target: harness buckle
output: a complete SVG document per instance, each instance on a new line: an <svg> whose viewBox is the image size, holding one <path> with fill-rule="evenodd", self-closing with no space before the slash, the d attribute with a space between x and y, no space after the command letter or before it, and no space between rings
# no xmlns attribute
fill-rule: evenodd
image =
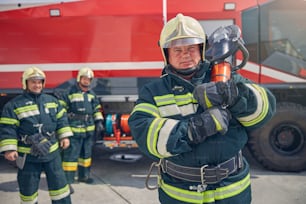
<svg viewBox="0 0 306 204"><path fill-rule="evenodd" d="M200 169L201 181L201 185L206 185L205 182L205 169L209 166L207 165L203 165Z"/></svg>

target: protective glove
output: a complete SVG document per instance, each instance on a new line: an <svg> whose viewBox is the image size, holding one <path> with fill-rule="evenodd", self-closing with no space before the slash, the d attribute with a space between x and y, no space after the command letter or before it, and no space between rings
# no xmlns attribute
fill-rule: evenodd
<svg viewBox="0 0 306 204"><path fill-rule="evenodd" d="M193 96L204 109L205 110L214 106L220 106L220 105L224 107L230 106L234 104L236 99L237 99L238 93L238 89L234 81L233 80L229 80L226 82L214 82L206 83L196 86L193 93Z"/></svg>
<svg viewBox="0 0 306 204"><path fill-rule="evenodd" d="M44 140L45 139L47 138L43 135L44 134L38 133L28 136L26 136L25 141L26 144L30 144L34 145L32 144L37 144Z"/></svg>
<svg viewBox="0 0 306 204"><path fill-rule="evenodd" d="M33 144L31 148L31 154L34 156L43 157L41 156L46 156L49 152L51 146L51 142L46 139L37 144Z"/></svg>
<svg viewBox="0 0 306 204"><path fill-rule="evenodd" d="M225 134L227 132L230 119L231 119L231 115L227 109L222 109L217 107L213 107L200 114L193 117L189 120L188 129L188 136L191 144L197 144L205 141L207 137L211 136L217 133Z"/></svg>
<svg viewBox="0 0 306 204"><path fill-rule="evenodd" d="M103 124L101 120L97 121L95 123L95 141L100 140L102 139L102 135L104 130L104 128Z"/></svg>
<svg viewBox="0 0 306 204"><path fill-rule="evenodd" d="M31 154L34 156L43 156L48 155L51 144L50 142L44 135L40 133L36 133L36 134L29 136L28 135L25 139L25 143L27 144L31 144Z"/></svg>

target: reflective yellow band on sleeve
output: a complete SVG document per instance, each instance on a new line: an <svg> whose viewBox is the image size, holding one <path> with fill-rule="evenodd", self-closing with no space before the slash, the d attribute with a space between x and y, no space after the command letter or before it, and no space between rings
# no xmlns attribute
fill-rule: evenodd
<svg viewBox="0 0 306 204"><path fill-rule="evenodd" d="M248 88L253 92L256 98L257 102L257 108L253 114L243 117L239 117L238 119L241 124L246 127L252 126L255 125L263 120L267 114L269 109L269 103L267 94L264 88L261 87L255 84L247 84Z"/></svg>
<svg viewBox="0 0 306 204"><path fill-rule="evenodd" d="M18 146L18 150L16 151L23 153L30 154L31 150L31 147L26 147ZM57 142L51 146L49 152L50 153L51 153L58 149L59 147L59 143Z"/></svg>

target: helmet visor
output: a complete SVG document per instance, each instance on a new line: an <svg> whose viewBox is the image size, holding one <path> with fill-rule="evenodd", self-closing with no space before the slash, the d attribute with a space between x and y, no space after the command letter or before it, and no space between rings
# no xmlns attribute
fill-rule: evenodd
<svg viewBox="0 0 306 204"><path fill-rule="evenodd" d="M199 44L204 43L204 40L201 38L197 38L194 37L190 38L181 38L167 42L164 44L163 48L168 48L180 46L185 46L195 44Z"/></svg>
<svg viewBox="0 0 306 204"><path fill-rule="evenodd" d="M31 76L26 79L28 80L42 80L46 79L42 76Z"/></svg>

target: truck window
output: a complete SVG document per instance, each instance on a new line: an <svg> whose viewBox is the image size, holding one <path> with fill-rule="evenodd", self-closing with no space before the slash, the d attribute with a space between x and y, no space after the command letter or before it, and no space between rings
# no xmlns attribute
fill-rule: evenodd
<svg viewBox="0 0 306 204"><path fill-rule="evenodd" d="M305 71L306 65L306 36L305 38L306 28L303 20L306 16L306 6L304 1L298 1L290 2L283 0L278 0L258 6L258 7L247 10L242 13L242 23L244 38L247 47L250 53L250 59L251 61L264 66L277 69L287 73L301 77L306 77Z"/></svg>

